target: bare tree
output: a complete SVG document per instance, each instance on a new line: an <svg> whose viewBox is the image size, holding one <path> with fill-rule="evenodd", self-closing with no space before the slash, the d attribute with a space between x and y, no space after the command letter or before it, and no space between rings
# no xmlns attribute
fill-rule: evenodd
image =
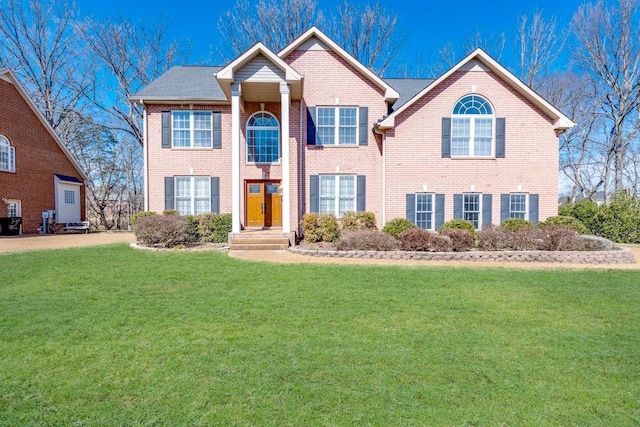
<svg viewBox="0 0 640 427"><path fill-rule="evenodd" d="M606 137L602 140L606 145L606 160L612 162L613 178L613 188L616 192L625 189L624 171L630 146L635 143L640 126L638 111L640 104L640 38L638 34L640 12L637 0L619 0L616 6L609 6L601 0L593 4L587 4L580 7L573 18L573 30L580 44L575 52L580 68L593 80L595 89L593 92L594 100L599 106L597 113L602 121ZM605 184L605 194L609 194L611 188ZM604 181L609 184L611 177L605 176Z"/></svg>

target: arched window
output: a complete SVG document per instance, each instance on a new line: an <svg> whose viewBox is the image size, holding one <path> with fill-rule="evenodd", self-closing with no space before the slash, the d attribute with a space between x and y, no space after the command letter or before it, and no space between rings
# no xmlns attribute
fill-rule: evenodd
<svg viewBox="0 0 640 427"><path fill-rule="evenodd" d="M466 95L457 102L454 108L451 124L451 157L489 157L494 155L494 115L492 106L486 99L478 95Z"/></svg>
<svg viewBox="0 0 640 427"><path fill-rule="evenodd" d="M247 151L247 162L252 163L271 163L279 161L279 125L277 119L271 114L263 111L255 114L248 120L246 129Z"/></svg>
<svg viewBox="0 0 640 427"><path fill-rule="evenodd" d="M4 136L0 134L0 171L12 172L16 172L15 165L15 148L11 146L9 140Z"/></svg>

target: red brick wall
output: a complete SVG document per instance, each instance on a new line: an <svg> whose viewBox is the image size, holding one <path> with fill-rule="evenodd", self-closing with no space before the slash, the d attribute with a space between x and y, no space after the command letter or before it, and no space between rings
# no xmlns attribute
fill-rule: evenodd
<svg viewBox="0 0 640 427"><path fill-rule="evenodd" d="M54 174L71 176L82 180L81 176L14 86L15 85L0 79L0 133L8 138L12 146L15 147L16 173L0 171L0 198L16 199L21 201L24 233L35 233L42 220L42 211L55 209L55 193ZM81 218L85 220L85 189L82 185L80 189L81 209ZM7 206L0 203L0 216L7 216Z"/></svg>

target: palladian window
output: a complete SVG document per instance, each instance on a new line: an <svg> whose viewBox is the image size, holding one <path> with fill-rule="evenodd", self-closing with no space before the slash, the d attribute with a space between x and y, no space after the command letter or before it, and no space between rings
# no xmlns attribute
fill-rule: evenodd
<svg viewBox="0 0 640 427"><path fill-rule="evenodd" d="M247 151L247 163L271 163L278 162L280 157L279 148L279 125L277 119L271 114L263 111L255 114L248 120L246 129Z"/></svg>
<svg viewBox="0 0 640 427"><path fill-rule="evenodd" d="M478 95L467 95L458 101L454 108L451 123L451 157L489 157L494 155L494 115L492 106L486 99Z"/></svg>

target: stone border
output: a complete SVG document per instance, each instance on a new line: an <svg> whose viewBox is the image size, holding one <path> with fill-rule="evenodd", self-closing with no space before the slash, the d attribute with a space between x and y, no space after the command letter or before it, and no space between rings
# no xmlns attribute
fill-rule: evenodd
<svg viewBox="0 0 640 427"><path fill-rule="evenodd" d="M560 263L589 264L632 264L636 262L634 255L629 248L618 248L608 251L479 251L457 252L429 252L407 251L346 251L306 249L291 247L289 251L296 254L319 257L369 259L421 260L430 261L462 261L505 262Z"/></svg>

